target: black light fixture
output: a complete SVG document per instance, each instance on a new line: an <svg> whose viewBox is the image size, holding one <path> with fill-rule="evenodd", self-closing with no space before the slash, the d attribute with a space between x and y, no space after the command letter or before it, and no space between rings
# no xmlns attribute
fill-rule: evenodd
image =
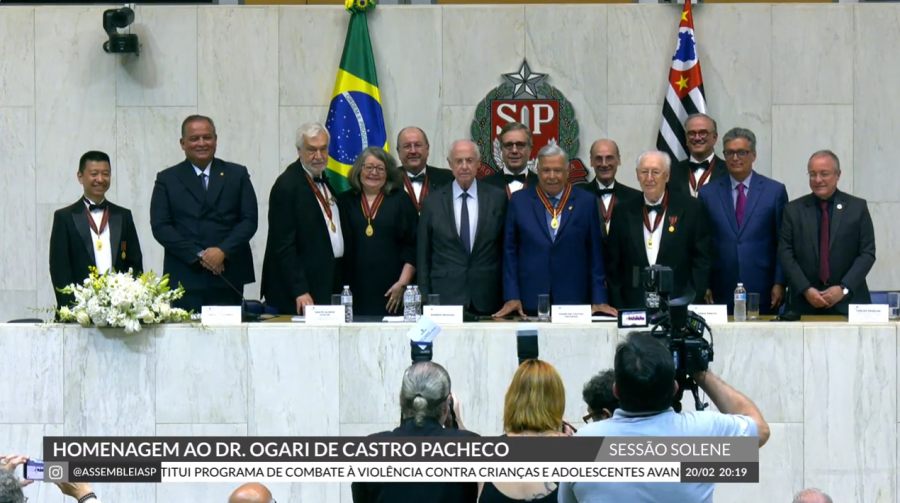
<svg viewBox="0 0 900 503"><path fill-rule="evenodd" d="M109 40L103 44L104 51L108 53L119 54L119 53L140 55L140 44L137 34L122 34L118 33L118 29L124 29L133 23L135 18L135 13L129 6L116 9L110 9L103 12L103 27L109 36Z"/></svg>

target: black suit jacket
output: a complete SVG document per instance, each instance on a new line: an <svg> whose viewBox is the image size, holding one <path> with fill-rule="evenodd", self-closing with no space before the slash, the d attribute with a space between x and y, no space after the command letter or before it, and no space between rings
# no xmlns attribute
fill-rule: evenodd
<svg viewBox="0 0 900 503"><path fill-rule="evenodd" d="M830 252L829 259L831 278L829 285L843 285L851 292L830 310L820 310L812 307L805 299L804 292L811 287L824 288L819 279L819 228L817 196L808 194L792 201L785 207L778 245L778 256L790 287L794 310L802 314L837 313L848 315L849 304L867 304L872 302L866 279L876 259L875 254L876 249L873 223L865 200L840 191L835 191L829 230Z"/></svg>
<svg viewBox="0 0 900 503"><path fill-rule="evenodd" d="M673 268L675 288L672 298L678 297L689 287L693 288L695 295L694 302L702 299L708 287L711 267L711 252L708 216L704 205L692 196L670 192L667 211L660 225L663 230L656 265ZM609 241L610 265L609 273L610 292L614 307L618 309L645 308L644 287L634 285L635 269L642 270L649 266L643 232L644 227L643 212L644 196L637 200L632 200L618 208L620 218L613 218Z"/></svg>
<svg viewBox="0 0 900 503"><path fill-rule="evenodd" d="M328 224L323 216L320 204L307 178L307 173L298 160L288 166L276 180L270 192L268 221L269 228L262 275L261 294L265 301L283 314L296 314L296 297L310 293L315 304L326 305L331 304L331 295L336 292L335 278L340 276L339 265L335 259ZM346 215L340 215L341 227L345 251L349 246ZM333 196L338 195L329 187Z"/></svg>
<svg viewBox="0 0 900 503"><path fill-rule="evenodd" d="M669 191L673 193L678 193L691 196L690 182L689 180L691 169L689 159L672 164L671 175L668 184ZM727 166L724 160L715 155L713 156L713 172L707 180L704 185L705 186L723 176L728 176L728 171Z"/></svg>
<svg viewBox="0 0 900 503"><path fill-rule="evenodd" d="M96 267L94 248L90 225L88 221L89 215L83 199L79 199L76 203L56 211L54 215L50 239L49 260L51 279L59 307L71 305L75 300L73 295L63 294L55 290L74 283L81 284L90 274L89 267ZM131 210L109 203L109 213L108 226L110 237L113 270L117 272L125 272L131 269L137 276L143 273L141 248Z"/></svg>
<svg viewBox="0 0 900 503"><path fill-rule="evenodd" d="M465 252L457 230L453 202L453 184L443 185L431 196L425 199L419 221L417 271L418 285L423 296L433 293L441 294L441 303L445 305L461 305L465 308L473 308L480 313L494 313L502 306L502 267L504 226L508 201L504 190L477 181L476 185L478 204L478 219L471 254Z"/></svg>
<svg viewBox="0 0 900 503"><path fill-rule="evenodd" d="M643 194L641 191L625 185L618 181L615 181L613 197L610 204L613 204L612 212L609 214L610 220L610 230L612 229L611 222L612 218L617 214L617 209L630 201L637 200L642 200ZM596 179L586 183L576 184L576 186L593 194L597 197L598 211L600 215L601 229L604 244L607 243L609 234L604 221L604 216L602 197L599 193L599 188ZM616 203L612 203L613 199Z"/></svg>
<svg viewBox="0 0 900 503"><path fill-rule="evenodd" d="M452 172L448 169L444 169L426 165L425 171L428 181L427 191L425 195L426 197L440 187L452 183L454 179ZM408 172L401 165L400 169L403 174L404 180L404 185L403 189L413 203L417 210L421 211L420 204L416 201L415 192L410 192L409 188L405 184L408 177Z"/></svg>
<svg viewBox="0 0 900 503"><path fill-rule="evenodd" d="M204 268L197 257L198 253L210 247L219 247L225 254L223 277L239 288L256 280L250 243L258 228L258 207L257 198L246 167L215 158L211 163L208 189L204 190L202 183L190 161L186 160L158 173L151 198L150 217L153 236L165 248L164 272L170 276L172 286L181 283L186 290L199 290L211 288L229 288L225 282Z"/></svg>
<svg viewBox="0 0 900 503"><path fill-rule="evenodd" d="M508 183L506 179L506 175L504 171L499 171L480 180L483 185L487 184L504 190L507 194L507 199L511 198L512 193L507 190ZM526 187L536 186L539 180L537 174L530 170L526 169Z"/></svg>

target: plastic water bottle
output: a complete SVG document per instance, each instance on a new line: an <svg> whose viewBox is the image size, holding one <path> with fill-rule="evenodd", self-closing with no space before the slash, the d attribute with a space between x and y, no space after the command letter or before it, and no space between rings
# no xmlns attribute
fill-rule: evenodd
<svg viewBox="0 0 900 503"><path fill-rule="evenodd" d="M344 285L343 290L341 294L341 303L344 308L345 316L345 322L349 323L353 322L353 299L352 294L348 285Z"/></svg>
<svg viewBox="0 0 900 503"><path fill-rule="evenodd" d="M415 293L412 285L408 285L404 293L403 300L404 311L403 312L404 322L417 322L416 314L417 314L415 303Z"/></svg>
<svg viewBox="0 0 900 503"><path fill-rule="evenodd" d="M417 285L413 285L414 297L414 301L416 312L416 321L421 317L423 313L422 298L421 293Z"/></svg>
<svg viewBox="0 0 900 503"><path fill-rule="evenodd" d="M738 283L734 296L734 322L742 322L747 320L747 293L742 283Z"/></svg>

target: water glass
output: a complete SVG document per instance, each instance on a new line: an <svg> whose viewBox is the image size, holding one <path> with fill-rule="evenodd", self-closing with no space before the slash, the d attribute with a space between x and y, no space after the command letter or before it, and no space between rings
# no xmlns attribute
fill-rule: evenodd
<svg viewBox="0 0 900 503"><path fill-rule="evenodd" d="M888 295L889 317L891 320L895 320L900 319L900 293L896 292L889 292Z"/></svg>
<svg viewBox="0 0 900 503"><path fill-rule="evenodd" d="M759 303L760 297L758 293L748 293L747 298L747 303L746 307L748 320L755 320L759 319L760 314L759 312L760 308Z"/></svg>
<svg viewBox="0 0 900 503"><path fill-rule="evenodd" d="M550 297L548 294L538 295L538 306L537 304L538 317L540 321L549 321L550 317Z"/></svg>
<svg viewBox="0 0 900 503"><path fill-rule="evenodd" d="M341 294L332 294L331 297L331 305L336 306L342 305L342 298Z"/></svg>
<svg viewBox="0 0 900 503"><path fill-rule="evenodd" d="M438 294L429 294L428 293L427 300L428 305L433 306L440 306L441 304L440 299L440 295Z"/></svg>

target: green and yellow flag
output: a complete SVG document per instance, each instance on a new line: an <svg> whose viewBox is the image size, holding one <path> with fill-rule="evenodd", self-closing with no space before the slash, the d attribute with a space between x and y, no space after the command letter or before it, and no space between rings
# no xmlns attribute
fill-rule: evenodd
<svg viewBox="0 0 900 503"><path fill-rule="evenodd" d="M329 150L328 168L331 172L329 177L335 190L340 193L349 188L347 177L356 157L365 149L371 146L378 146L388 150L387 136L377 78L377 74L367 22L367 11L375 8L374 0L346 0L346 8L351 14L350 21L326 123L331 139Z"/></svg>

